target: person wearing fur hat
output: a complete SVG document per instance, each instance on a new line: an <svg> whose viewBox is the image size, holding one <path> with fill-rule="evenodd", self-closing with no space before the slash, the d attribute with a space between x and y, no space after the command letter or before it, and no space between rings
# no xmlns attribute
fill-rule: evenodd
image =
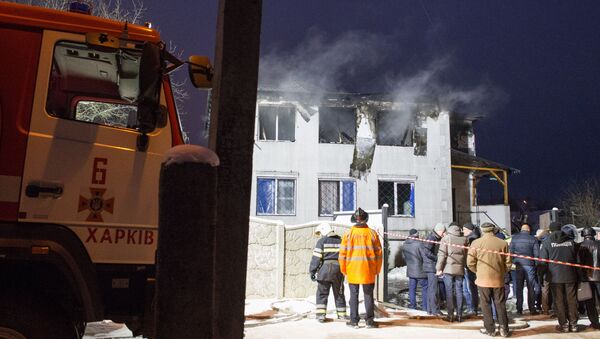
<svg viewBox="0 0 600 339"><path fill-rule="evenodd" d="M446 292L446 301L448 313L445 320L449 322L462 322L462 303L463 297L462 293L463 289L462 287L465 264L466 264L466 249L459 247L467 244L466 238L462 235L462 231L459 225L455 223L451 223L448 227L446 233L442 239L439 248L436 268L438 276L443 275L443 279Z"/></svg>
<svg viewBox="0 0 600 339"><path fill-rule="evenodd" d="M408 232L410 238L405 241L402 247L402 252L407 268L407 276L409 279L409 300L410 308L415 309L417 308L416 301L416 297L417 285L421 287L422 293L422 309L426 311L427 309L427 275L423 269L423 260L419 253L420 248L424 245L420 240L414 240L419 238L419 234L416 229L412 229Z"/></svg>
<svg viewBox="0 0 600 339"><path fill-rule="evenodd" d="M360 208L355 211L350 220L355 224L349 231L344 234L340 247L339 261L341 272L346 275L350 291L350 298L349 302L350 310L350 321L345 324L353 328L359 328L358 324L360 319L358 311L358 303L359 289L362 284L366 314L366 328L375 328L377 325L374 320L374 285L376 278L380 271L382 266L382 248L379 236L376 231L368 227L367 223L369 214Z"/></svg>
<svg viewBox="0 0 600 339"><path fill-rule="evenodd" d="M423 269L427 276L428 285L427 288L427 310L428 314L438 316L442 315L439 308L439 301L438 278L436 268L437 258L439 247L438 241L439 243L445 233L446 227L442 222L435 225L433 230L426 239L434 242L425 242L420 248L420 252L423 262Z"/></svg>
<svg viewBox="0 0 600 339"><path fill-rule="evenodd" d="M495 225L490 223L483 223L480 227L483 234L481 238L473 241L468 252L467 263L468 268L477 274L477 278L475 282L478 287L480 295L480 303L483 315L484 328L480 329L480 333L492 336L496 336L496 328L494 319L492 313L492 299L495 306L499 325L499 332L502 337L506 337L510 336L506 306L506 297L504 283L505 274L510 271L512 261L510 256L491 252L489 251L509 253L508 243L494 235Z"/></svg>
<svg viewBox="0 0 600 339"><path fill-rule="evenodd" d="M550 283L551 292L554 299L555 309L559 324L555 329L560 332L577 332L578 312L577 290L578 274L576 267L551 263L539 262L540 269L546 272L546 278ZM557 222L550 223L550 235L544 240L540 249L540 257L544 259L548 259L571 263L577 263L577 246L571 236L561 231L561 225Z"/></svg>
<svg viewBox="0 0 600 339"><path fill-rule="evenodd" d="M315 244L309 269L310 275L312 281L317 281L316 308L317 320L320 322L326 322L327 303L330 289L333 291L338 319L346 319L346 303L344 293L344 277L342 273L338 262L341 239L334 231L328 223L322 223L315 229L315 235L322 237Z"/></svg>

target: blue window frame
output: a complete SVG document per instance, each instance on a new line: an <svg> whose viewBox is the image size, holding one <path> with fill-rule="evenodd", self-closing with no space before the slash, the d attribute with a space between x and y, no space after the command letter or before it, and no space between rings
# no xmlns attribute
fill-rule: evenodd
<svg viewBox="0 0 600 339"><path fill-rule="evenodd" d="M265 178L257 178L257 185L256 215L295 215L295 180L293 179Z"/></svg>

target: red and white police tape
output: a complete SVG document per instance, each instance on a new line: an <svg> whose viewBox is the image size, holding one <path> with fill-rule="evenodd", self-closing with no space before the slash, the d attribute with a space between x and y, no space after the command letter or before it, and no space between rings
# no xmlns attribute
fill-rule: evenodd
<svg viewBox="0 0 600 339"><path fill-rule="evenodd" d="M444 244L448 246L466 249L469 250L474 250L491 253L507 256L549 263L569 266L587 269L596 270L600 270L600 267L596 267L574 263L572 263L555 260L540 258L504 252L480 248L475 248L467 246L447 243L443 242L411 237L399 233L391 232L382 232L390 236L397 237L404 240L410 239L428 243L440 244Z"/></svg>

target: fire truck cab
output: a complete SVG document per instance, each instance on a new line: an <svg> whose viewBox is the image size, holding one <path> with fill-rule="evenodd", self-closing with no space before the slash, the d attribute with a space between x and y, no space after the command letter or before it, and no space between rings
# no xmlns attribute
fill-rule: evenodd
<svg viewBox="0 0 600 339"><path fill-rule="evenodd" d="M137 334L151 322L158 216L158 177L164 151L184 142L167 71L167 64L158 33L150 28L113 21L79 13L64 12L10 3L0 2L0 185L0 337L17 338L77 338L82 336L85 323L105 319L124 322ZM203 81L208 84L209 64L195 66L192 82Z"/></svg>

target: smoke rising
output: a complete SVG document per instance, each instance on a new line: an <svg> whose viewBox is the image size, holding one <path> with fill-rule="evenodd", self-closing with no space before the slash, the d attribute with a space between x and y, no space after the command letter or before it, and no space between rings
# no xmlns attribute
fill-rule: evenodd
<svg viewBox="0 0 600 339"><path fill-rule="evenodd" d="M348 32L336 38L332 38L313 30L305 40L289 51L285 51L274 49L261 56L259 78L259 86L263 89L310 92L318 97L328 92L351 92L388 93L395 102L411 105L422 103L435 104L439 110L454 111L481 116L491 113L507 100L507 95L488 80L483 78L478 85L470 87L465 86L460 77L455 75L453 80L449 75L458 68L450 54L441 52L432 60L424 60L421 65L411 65L412 70L406 71L404 65L407 54L418 52L405 49L392 37L357 31ZM364 84L373 84L372 88L364 88Z"/></svg>
<svg viewBox="0 0 600 339"><path fill-rule="evenodd" d="M386 45L385 40L373 34L361 32L348 32L336 39L330 39L324 35L317 33L308 38L290 51L273 50L262 56L260 61L259 84L261 88L277 89L317 93L322 92L350 91L352 87L346 82L350 79L356 81L374 66L380 64Z"/></svg>
<svg viewBox="0 0 600 339"><path fill-rule="evenodd" d="M454 84L444 79L447 74L454 66L451 56L443 56L432 61L421 69L411 74L397 74L392 76L388 75L386 81L387 92L392 94L395 102L411 104L435 104L440 111L456 112L466 115L484 116L492 113L508 99L507 94L486 79L481 80L479 84L472 87Z"/></svg>

